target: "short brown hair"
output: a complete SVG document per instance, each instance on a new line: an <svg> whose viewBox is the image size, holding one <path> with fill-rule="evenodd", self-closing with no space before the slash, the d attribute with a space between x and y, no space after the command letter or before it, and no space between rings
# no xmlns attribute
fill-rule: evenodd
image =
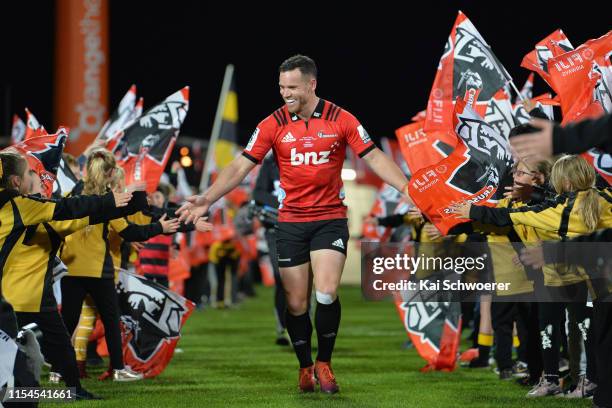
<svg viewBox="0 0 612 408"><path fill-rule="evenodd" d="M280 65L279 69L279 73L290 71L295 69L299 69L302 74L311 76L316 79L318 74L317 67L313 59L310 58L310 57L298 54L291 57L287 59Z"/></svg>

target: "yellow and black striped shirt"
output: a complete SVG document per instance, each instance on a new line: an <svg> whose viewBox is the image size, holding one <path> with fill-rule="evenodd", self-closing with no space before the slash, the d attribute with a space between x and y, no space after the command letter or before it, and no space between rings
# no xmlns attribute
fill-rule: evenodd
<svg viewBox="0 0 612 408"><path fill-rule="evenodd" d="M77 220L55 221L27 227L22 239L13 247L8 260L10 268L5 269L2 280L2 292L5 298L12 306L16 312L44 312L56 310L57 306L52 288L53 282L53 266L55 257L64 237L88 225L89 217Z"/></svg>
<svg viewBox="0 0 612 408"><path fill-rule="evenodd" d="M488 224L500 226L514 225L515 230L523 242L527 244L539 241L553 241L564 240L593 232L587 228L579 210L586 195L586 191L575 192L562 194L553 199L534 206L522 206L511 208L492 208L481 206L472 206L470 212L470 218ZM567 267L559 265L545 265L543 269L545 286L564 286L584 281L587 277L584 273L574 267ZM612 228L612 197L605 191L599 191L600 219L595 229Z"/></svg>
<svg viewBox="0 0 612 408"><path fill-rule="evenodd" d="M54 220L60 220L77 219L98 214L107 214L115 211L114 199L111 192L103 196L78 196L56 200L47 200L36 197L22 195L13 190L0 189L0 279L2 271L11 267L9 256L15 245L22 239L27 227Z"/></svg>
<svg viewBox="0 0 612 408"><path fill-rule="evenodd" d="M55 201L47 200L32 196L22 196L12 191L0 190L0 197L5 200L1 209L0 230L10 231L2 243L2 254L1 287L3 295L17 312L35 312L55 310L56 306L52 291L52 268L55 256L64 238L68 235L91 224L103 222L110 219L128 215L146 207L146 196L144 192L135 193L128 206L119 208L115 207L112 193L102 196L76 196ZM61 221L50 221L55 218Z"/></svg>

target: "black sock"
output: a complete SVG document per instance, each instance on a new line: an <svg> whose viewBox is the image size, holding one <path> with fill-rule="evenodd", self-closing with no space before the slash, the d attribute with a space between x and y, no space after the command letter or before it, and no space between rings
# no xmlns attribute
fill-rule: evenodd
<svg viewBox="0 0 612 408"><path fill-rule="evenodd" d="M480 361L484 361L488 362L490 355L491 346L479 345L478 344L479 356L478 358Z"/></svg>
<svg viewBox="0 0 612 408"><path fill-rule="evenodd" d="M305 313L299 316L294 316L287 311L285 321L287 330L294 348L295 353L299 361L301 369L312 365L311 346L312 325L309 314Z"/></svg>
<svg viewBox="0 0 612 408"><path fill-rule="evenodd" d="M315 324L317 332L318 346L317 360L325 362L331 361L332 352L334 348L335 342L339 327L341 315L341 308L339 298L336 298L335 301L328 305L322 304L318 302L315 314Z"/></svg>

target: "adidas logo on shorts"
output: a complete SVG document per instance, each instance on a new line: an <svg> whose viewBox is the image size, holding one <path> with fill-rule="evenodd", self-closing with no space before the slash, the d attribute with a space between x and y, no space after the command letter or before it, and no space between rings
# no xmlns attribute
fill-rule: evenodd
<svg viewBox="0 0 612 408"><path fill-rule="evenodd" d="M283 138L281 141L282 143L286 143L295 142L296 140L292 134L290 133L292 132L288 132Z"/></svg>
<svg viewBox="0 0 612 408"><path fill-rule="evenodd" d="M338 247L342 249L345 249L342 239L338 239L330 245Z"/></svg>

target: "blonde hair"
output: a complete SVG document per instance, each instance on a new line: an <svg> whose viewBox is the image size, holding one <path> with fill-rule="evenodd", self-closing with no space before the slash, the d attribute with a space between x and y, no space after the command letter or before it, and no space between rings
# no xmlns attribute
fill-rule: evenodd
<svg viewBox="0 0 612 408"><path fill-rule="evenodd" d="M88 158L86 167L87 173L86 177L84 179L84 188L83 193L87 195L102 195L106 193L110 187L113 177L112 170L116 168L116 160L112 153L103 148L98 148L93 150L92 150Z"/></svg>
<svg viewBox="0 0 612 408"><path fill-rule="evenodd" d="M110 186L112 190L116 190L117 188L121 188L122 193L125 188L126 181L125 180L125 174L124 170L120 167L116 167L112 178L110 184Z"/></svg>
<svg viewBox="0 0 612 408"><path fill-rule="evenodd" d="M601 211L598 194L595 188L596 174L594 170L583 157L576 155L564 155L557 160L553 166L550 180L553 187L557 193L586 191L586 195L582 201L579 210L580 211L585 225L589 231L594 231L599 221Z"/></svg>

